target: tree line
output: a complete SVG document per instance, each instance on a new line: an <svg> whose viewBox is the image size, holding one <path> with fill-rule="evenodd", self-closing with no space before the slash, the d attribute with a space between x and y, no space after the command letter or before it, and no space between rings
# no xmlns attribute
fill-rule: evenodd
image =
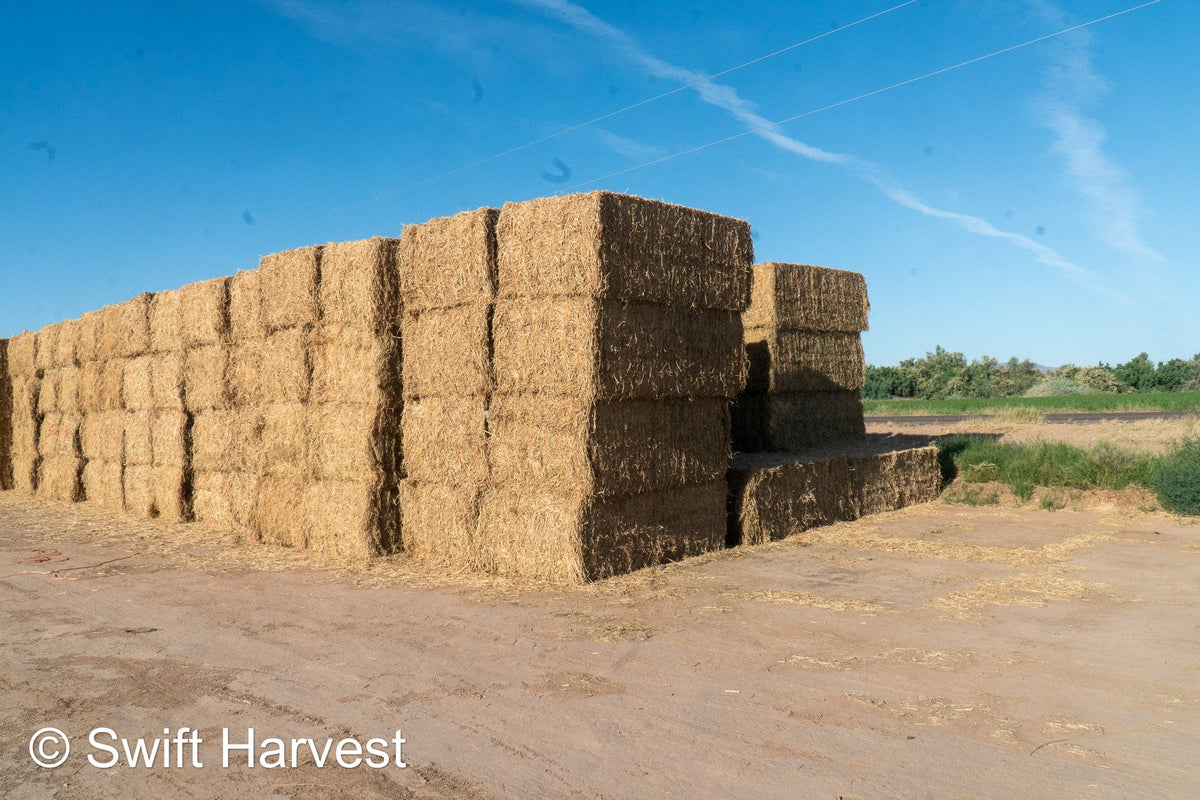
<svg viewBox="0 0 1200 800"><path fill-rule="evenodd" d="M1005 362L986 356L968 362L962 353L948 351L940 346L923 357L906 359L897 366L867 366L863 398L880 400L896 398L939 399L970 397L1059 396L1077 394L1200 391L1200 353L1187 360L1177 358L1155 364L1144 352L1126 362L1115 365L1104 363L1083 367L1070 364L1047 371L1027 359L1012 358Z"/></svg>

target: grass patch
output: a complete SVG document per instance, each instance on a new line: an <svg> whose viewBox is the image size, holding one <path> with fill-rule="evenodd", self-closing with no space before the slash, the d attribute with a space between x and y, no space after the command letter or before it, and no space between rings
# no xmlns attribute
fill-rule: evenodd
<svg viewBox="0 0 1200 800"><path fill-rule="evenodd" d="M945 495L945 502L973 506L990 506L999 505L1000 501L999 493L995 491L985 491L982 487L971 486L964 488L961 492Z"/></svg>
<svg viewBox="0 0 1200 800"><path fill-rule="evenodd" d="M1046 413L1071 413L1135 411L1200 411L1200 392L1179 392L1173 393L1117 394L1092 394L1061 397L963 398L939 400L864 400L864 413L870 416L936 415L1014 415L1014 421L1022 421L1021 414L1031 421L1037 421L1036 417Z"/></svg>
<svg viewBox="0 0 1200 800"><path fill-rule="evenodd" d="M1158 459L1150 473L1148 483L1158 496L1160 503L1168 510L1183 514L1200 515L1200 439L1186 439L1170 452Z"/></svg>

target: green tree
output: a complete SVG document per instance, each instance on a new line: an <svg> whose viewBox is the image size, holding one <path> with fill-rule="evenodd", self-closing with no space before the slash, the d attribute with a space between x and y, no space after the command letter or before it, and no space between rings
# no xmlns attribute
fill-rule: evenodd
<svg viewBox="0 0 1200 800"><path fill-rule="evenodd" d="M863 390L863 396L868 399L912 398L916 391L916 382L910 371L900 367L882 366L867 366L866 371L866 377Z"/></svg>
<svg viewBox="0 0 1200 800"><path fill-rule="evenodd" d="M1147 353L1143 352L1129 361L1118 365L1114 369L1114 373L1117 378L1139 392L1153 391L1155 384L1155 364L1151 362Z"/></svg>

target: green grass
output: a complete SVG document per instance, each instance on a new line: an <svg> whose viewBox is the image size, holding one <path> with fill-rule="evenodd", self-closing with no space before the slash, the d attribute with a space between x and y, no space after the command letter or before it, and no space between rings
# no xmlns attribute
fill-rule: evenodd
<svg viewBox="0 0 1200 800"><path fill-rule="evenodd" d="M1200 439L1188 439L1169 453L1157 460L1149 476L1149 485L1155 490L1161 504L1168 510L1183 514L1200 515Z"/></svg>
<svg viewBox="0 0 1200 800"><path fill-rule="evenodd" d="M1099 394L1058 397L1024 398L966 398L939 400L910 400L864 401L864 413L869 416L992 414L1018 409L1030 409L1036 413L1102 412L1109 411L1200 411L1200 392L1180 392L1175 393L1117 394Z"/></svg>

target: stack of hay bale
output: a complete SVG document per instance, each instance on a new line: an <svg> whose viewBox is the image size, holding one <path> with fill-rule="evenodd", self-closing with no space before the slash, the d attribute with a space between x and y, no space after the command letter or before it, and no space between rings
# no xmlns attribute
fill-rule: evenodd
<svg viewBox="0 0 1200 800"><path fill-rule="evenodd" d="M868 304L865 281L862 274L807 265L768 263L755 265L751 304L743 316L750 369L746 390L734 406L734 447L743 452L791 451L827 442L865 439L861 395L866 369L860 334L867 328Z"/></svg>
<svg viewBox="0 0 1200 800"><path fill-rule="evenodd" d="M861 396L866 371L860 333L867 328L868 305L864 278L860 274L805 265L769 263L755 266L751 306L743 316L750 369L747 389L734 406L734 442L738 452L729 470L730 498L728 544L752 544L782 538L812 528L933 499L941 486L936 447L899 451L866 443Z"/></svg>
<svg viewBox="0 0 1200 800"><path fill-rule="evenodd" d="M396 501L399 467L399 383L394 239L373 240L306 247L265 256L257 270L243 271L229 279L225 314L229 322L228 340L197 346L186 359L185 398L194 417L192 434L196 519L238 529L262 541L362 555L389 548L396 534Z"/></svg>
<svg viewBox="0 0 1200 800"><path fill-rule="evenodd" d="M66 320L42 329L38 335L36 366L42 378L37 408L41 421L37 438L38 462L37 493L41 497L74 502L83 498L82 476L84 463L81 443L80 370L75 360L79 334L78 321Z"/></svg>
<svg viewBox="0 0 1200 800"><path fill-rule="evenodd" d="M11 376L9 372L7 355L8 347L8 339L0 339L0 490L11 490L13 486L12 461L12 406L13 396Z"/></svg>
<svg viewBox="0 0 1200 800"><path fill-rule="evenodd" d="M497 224L498 291L493 324L496 391L488 411L490 485L483 499L479 530L481 563L499 573L562 582L592 580L720 548L724 540L726 496L725 475L730 450L729 403L745 383L740 313L748 304L752 250L748 223L638 198L602 192L504 205Z"/></svg>
<svg viewBox="0 0 1200 800"><path fill-rule="evenodd" d="M38 446L38 436L41 422L38 407L41 381L36 364L38 334L33 332L25 332L11 338L8 342L7 353L8 382L11 390L11 452L12 487L25 494L33 494L37 487L39 459Z"/></svg>
<svg viewBox="0 0 1200 800"><path fill-rule="evenodd" d="M404 228L401 236L400 281L403 302L404 450L405 479L402 484L403 549L421 559L471 569L480 566L476 535L480 497L489 475L487 451L489 410L493 388L492 363L492 321L496 274L496 210L485 208Z"/></svg>

